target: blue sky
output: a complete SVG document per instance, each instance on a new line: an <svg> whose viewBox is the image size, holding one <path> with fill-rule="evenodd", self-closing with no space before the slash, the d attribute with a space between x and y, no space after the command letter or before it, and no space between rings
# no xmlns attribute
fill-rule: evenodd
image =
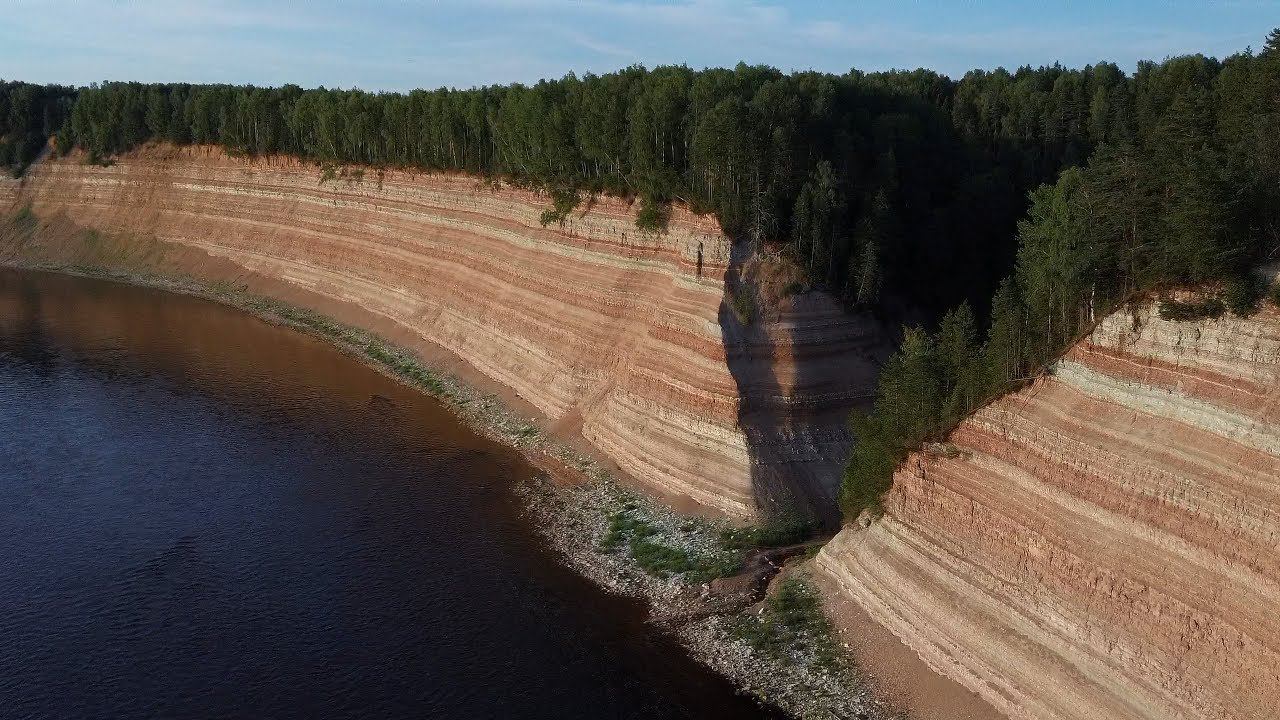
<svg viewBox="0 0 1280 720"><path fill-rule="evenodd" d="M740 60L791 69L834 71L927 67L958 77L967 69L1061 62L1072 67L1107 58L1129 70L1139 60L1199 51L1221 57L1249 46L1259 47L1270 29L1280 25L1280 0L1179 1L1175 0L1019 2L802 1L666 0L504 0L356 2L178 1L9 0L0 27L0 78L81 84L97 80L186 81L345 87L385 90L532 81L567 73L604 72L636 63L731 66Z"/></svg>

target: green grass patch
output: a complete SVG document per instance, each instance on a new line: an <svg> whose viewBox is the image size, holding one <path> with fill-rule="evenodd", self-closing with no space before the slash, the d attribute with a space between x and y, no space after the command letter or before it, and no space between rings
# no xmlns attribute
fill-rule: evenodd
<svg viewBox="0 0 1280 720"><path fill-rule="evenodd" d="M1172 299L1166 299L1159 302L1158 313L1160 318L1167 321L1197 321L1205 319L1219 319L1227 310L1227 306L1221 298L1213 297L1202 300L1185 302Z"/></svg>
<svg viewBox="0 0 1280 720"><path fill-rule="evenodd" d="M802 543L811 536L816 526L812 521L799 518L789 517L771 520L761 525L741 528L731 528L720 531L720 542L727 550L741 550L782 547Z"/></svg>
<svg viewBox="0 0 1280 720"><path fill-rule="evenodd" d="M742 325L749 325L754 319L756 312L756 304L751 292L744 288L740 287L731 288L729 298L731 310Z"/></svg>
<svg viewBox="0 0 1280 720"><path fill-rule="evenodd" d="M628 511L632 508L628 506L622 510L612 513L609 517L609 524L605 536L601 541L600 548L606 552L615 552L624 544L633 539L642 539L652 535L656 532L652 526L640 519L632 516Z"/></svg>
<svg viewBox="0 0 1280 720"><path fill-rule="evenodd" d="M391 371L438 396L446 394L446 387L436 375L420 364L405 351L389 348L375 341L370 341L365 344L365 355L391 370Z"/></svg>
<svg viewBox="0 0 1280 720"><path fill-rule="evenodd" d="M24 233L28 233L34 229L39 222L33 211L32 205L29 203L22 207L15 213L11 216L11 224L17 230Z"/></svg>
<svg viewBox="0 0 1280 720"><path fill-rule="evenodd" d="M667 578L678 575L689 583L704 583L716 578L732 575L741 569L741 561L736 555L725 553L697 553L662 541L656 528L646 520L634 514L634 504L628 504L622 509L611 514L605 535L600 544L600 550L609 553L615 553L625 548L630 556L641 569L653 576Z"/></svg>
<svg viewBox="0 0 1280 720"><path fill-rule="evenodd" d="M445 396L449 394L447 386L436 374L419 363L408 351L388 346L364 333L345 326L322 315L264 298L257 298L246 303L250 308L271 314L308 329L321 336L361 350L366 357L416 386L438 396Z"/></svg>
<svg viewBox="0 0 1280 720"><path fill-rule="evenodd" d="M781 583L776 591L766 599L759 615L749 614L739 619L734 628L734 634L762 654L777 658L793 658L799 655L810 654L816 666L830 671L838 666L839 654L834 641L830 624L822 611L820 598L809 584L797 578L789 578Z"/></svg>
<svg viewBox="0 0 1280 720"><path fill-rule="evenodd" d="M629 545L630 554L640 567L650 574L662 577L688 572L694 568L694 563L688 552L683 549L669 546L644 538L632 538Z"/></svg>
<svg viewBox="0 0 1280 720"><path fill-rule="evenodd" d="M207 284L207 290L211 296L220 300L224 300L229 298L233 298L244 291L244 287L229 281L214 281Z"/></svg>

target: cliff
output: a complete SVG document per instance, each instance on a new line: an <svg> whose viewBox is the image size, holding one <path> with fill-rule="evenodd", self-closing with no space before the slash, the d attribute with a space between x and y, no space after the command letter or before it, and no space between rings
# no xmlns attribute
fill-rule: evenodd
<svg viewBox="0 0 1280 720"><path fill-rule="evenodd" d="M865 528L848 526L818 556L818 565L836 584L938 671L961 681L1011 717L1041 720L1061 718L1269 718L1280 708L1280 368L1280 313L1272 305L1252 317L1196 322L1164 322L1151 304L1107 317L1090 337L1070 350L1046 378L981 410L954 431L949 444L911 456L897 473L882 516Z"/></svg>
<svg viewBox="0 0 1280 720"><path fill-rule="evenodd" d="M726 308L726 287L741 259L713 220L676 207L665 233L640 233L628 202L594 197L559 225L541 226L538 216L551 204L545 196L460 175L364 169L333 174L289 158L241 159L210 148L151 147L117 158L106 168L74 157L38 162L21 183L5 182L0 198L13 212L29 206L40 223L93 230L75 242L30 241L14 249L18 262L80 264L86 248L109 234L121 251L96 255L93 264L146 264L151 271L192 273L210 281L244 282L255 290L338 315L334 308L357 308L369 321L457 356L468 371L521 398L561 432L580 436L592 449L659 494L684 498L733 516L752 517L762 509L828 513L850 439L843 423L846 411L870 392L880 343L872 322L844 313L828 295L807 293L787 298L758 321L744 325ZM130 252L129 246L159 241L159 251Z"/></svg>

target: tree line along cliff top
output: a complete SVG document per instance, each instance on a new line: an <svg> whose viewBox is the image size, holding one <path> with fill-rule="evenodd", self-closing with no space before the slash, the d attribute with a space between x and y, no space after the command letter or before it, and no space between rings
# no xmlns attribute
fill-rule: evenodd
<svg viewBox="0 0 1280 720"><path fill-rule="evenodd" d="M644 68L506 86L392 93L300 88L112 82L80 88L0 82L0 163L20 174L54 135L58 153L79 146L99 161L149 141L220 145L239 155L290 154L319 162L461 171L493 176L549 191L549 219L573 208L582 194L599 192L639 197L642 224L659 221L664 203L679 202L717 217L728 234L757 248L784 255L805 270L806 283L891 319L918 318L939 330L908 329L903 350L888 364L875 412L861 420L862 438L847 480L846 507L852 513L874 502L889 469L903 454L1057 355L1098 316L1138 293L1185 285L1219 288L1232 309L1244 313L1264 290L1251 280L1250 269L1280 253L1280 31L1272 31L1261 48L1221 59L1191 55L1140 63L1131 74L1110 63L970 72L958 81L927 70L832 74L740 65L732 69Z"/></svg>

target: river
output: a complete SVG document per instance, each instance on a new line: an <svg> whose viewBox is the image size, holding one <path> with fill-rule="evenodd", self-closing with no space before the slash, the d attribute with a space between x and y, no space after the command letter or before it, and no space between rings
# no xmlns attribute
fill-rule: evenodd
<svg viewBox="0 0 1280 720"><path fill-rule="evenodd" d="M605 593L558 562L520 511L514 488L535 472L515 451L475 434L432 399L392 381L315 338L203 299L93 279L0 269L0 707L5 718L222 718L739 718L772 717L648 624L641 603Z"/></svg>

